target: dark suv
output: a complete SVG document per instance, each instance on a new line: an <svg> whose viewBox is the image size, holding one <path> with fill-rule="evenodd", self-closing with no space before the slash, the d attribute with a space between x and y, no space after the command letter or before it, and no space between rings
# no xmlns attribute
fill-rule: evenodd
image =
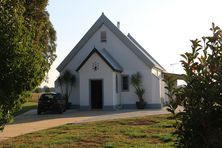
<svg viewBox="0 0 222 148"><path fill-rule="evenodd" d="M59 113L64 113L62 112L66 111L66 102L64 98L61 94L57 93L46 93L42 94L38 102L37 114L39 115L43 112L49 111L49 110L53 111L57 111Z"/></svg>

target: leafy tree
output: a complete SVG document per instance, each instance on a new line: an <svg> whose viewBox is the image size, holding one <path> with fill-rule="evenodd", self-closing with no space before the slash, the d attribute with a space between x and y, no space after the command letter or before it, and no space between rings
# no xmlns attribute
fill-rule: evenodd
<svg viewBox="0 0 222 148"><path fill-rule="evenodd" d="M65 97L67 103L68 105L68 99L72 91L73 87L74 83L75 85L76 79L75 75L74 75L68 70L66 70L63 74L59 76L58 80L60 88L61 88L61 92Z"/></svg>
<svg viewBox="0 0 222 148"><path fill-rule="evenodd" d="M0 60L1 64L0 69L1 73L0 74L0 129L3 129L6 123L8 123L12 118L13 113L20 108L21 104L25 102L25 98L28 94L30 90L31 91L43 81L46 74L50 68L50 66L55 59L56 58L55 51L56 46L55 41L56 39L55 32L49 20L49 16L46 10L45 11L48 0L35 1L29 0L0 0Z"/></svg>
<svg viewBox="0 0 222 148"><path fill-rule="evenodd" d="M222 93L222 33L221 29L213 24L211 30L214 35L210 36L202 37L202 40L191 40L192 46L192 51L181 55L185 59L181 61L186 73L183 76L187 85L178 92L176 88L168 88L169 92L175 92L175 94L171 96L170 100L174 100L171 107L169 106L169 110L174 113L174 116L177 121L175 126L177 130L176 130L175 134L177 135L177 147L220 147L222 139ZM184 107L184 112L175 113L175 103Z"/></svg>
<svg viewBox="0 0 222 148"><path fill-rule="evenodd" d="M38 87L34 89L35 94L36 93L40 93L41 92L41 88Z"/></svg>

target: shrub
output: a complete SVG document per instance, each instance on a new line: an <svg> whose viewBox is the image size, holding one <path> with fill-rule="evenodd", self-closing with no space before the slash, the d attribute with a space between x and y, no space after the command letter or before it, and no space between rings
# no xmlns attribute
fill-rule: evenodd
<svg viewBox="0 0 222 148"><path fill-rule="evenodd" d="M167 88L169 92L175 92L170 98L171 102L171 106L169 105L167 109L174 113L174 117L177 121L175 126L176 128L177 141L176 146L179 147L220 147L222 139L222 72L222 33L221 29L213 24L210 30L213 32L213 36L202 37L202 40L191 40L192 46L192 51L181 55L184 58L181 62L185 72L183 76L186 84L179 92L177 88ZM184 109L184 112L175 113L175 105L182 105Z"/></svg>

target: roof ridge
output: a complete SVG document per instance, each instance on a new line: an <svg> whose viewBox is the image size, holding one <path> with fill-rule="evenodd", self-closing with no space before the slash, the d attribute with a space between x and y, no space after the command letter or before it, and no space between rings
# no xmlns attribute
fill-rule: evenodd
<svg viewBox="0 0 222 148"><path fill-rule="evenodd" d="M152 56L137 42L135 38L134 39L130 33L128 33L127 36L130 40L134 43L146 54L148 55L146 56L148 56L155 62L156 62L157 65L161 67L161 68L165 70Z"/></svg>
<svg viewBox="0 0 222 148"><path fill-rule="evenodd" d="M82 48L83 47L85 42L87 42L90 38L92 33L93 34L98 30L92 29L94 28L99 28L101 26L101 22L103 25L103 21L104 22L106 18L103 12L102 14L97 20L90 28L80 40L75 46L69 53L56 69L59 71L62 71L65 66L79 51L78 49Z"/></svg>
<svg viewBox="0 0 222 148"><path fill-rule="evenodd" d="M145 51L145 49L138 43L133 42L132 39L131 39L124 34L123 34L121 30L116 27L105 15L103 12L102 14L93 25L82 38L77 44L66 57L60 64L57 68L57 69L60 73L64 68L72 59L80 50L85 44L93 35L102 25L106 25L106 26L116 37L120 39L120 41L124 44L141 60L148 66L151 68L154 67L160 68L159 69L164 71L165 70L149 53Z"/></svg>

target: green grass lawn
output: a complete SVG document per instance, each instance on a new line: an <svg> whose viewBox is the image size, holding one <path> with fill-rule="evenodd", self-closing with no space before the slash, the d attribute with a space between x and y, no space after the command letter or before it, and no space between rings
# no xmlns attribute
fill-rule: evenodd
<svg viewBox="0 0 222 148"><path fill-rule="evenodd" d="M14 112L14 116L16 116L28 111L32 109L36 109L37 108L37 104L39 103L36 102L27 102L22 105L22 109L19 111L15 113Z"/></svg>
<svg viewBox="0 0 222 148"><path fill-rule="evenodd" d="M146 147L150 148L155 147L173 147L173 142L175 138L172 134L174 130L172 126L174 122L170 117L170 115L158 115L150 116L137 118L123 119L107 121L103 121L87 123L75 124L70 124L62 126L28 134L13 138L6 141L1 142L0 147L63 147L80 147L84 148L99 147L104 147L108 148L117 147L125 148L132 147Z"/></svg>
<svg viewBox="0 0 222 148"><path fill-rule="evenodd" d="M30 97L26 99L29 101L25 103L22 105L22 106L21 110L15 113L14 112L14 116L17 116L32 109L36 109L37 107L38 101L41 94L42 93L32 93Z"/></svg>

